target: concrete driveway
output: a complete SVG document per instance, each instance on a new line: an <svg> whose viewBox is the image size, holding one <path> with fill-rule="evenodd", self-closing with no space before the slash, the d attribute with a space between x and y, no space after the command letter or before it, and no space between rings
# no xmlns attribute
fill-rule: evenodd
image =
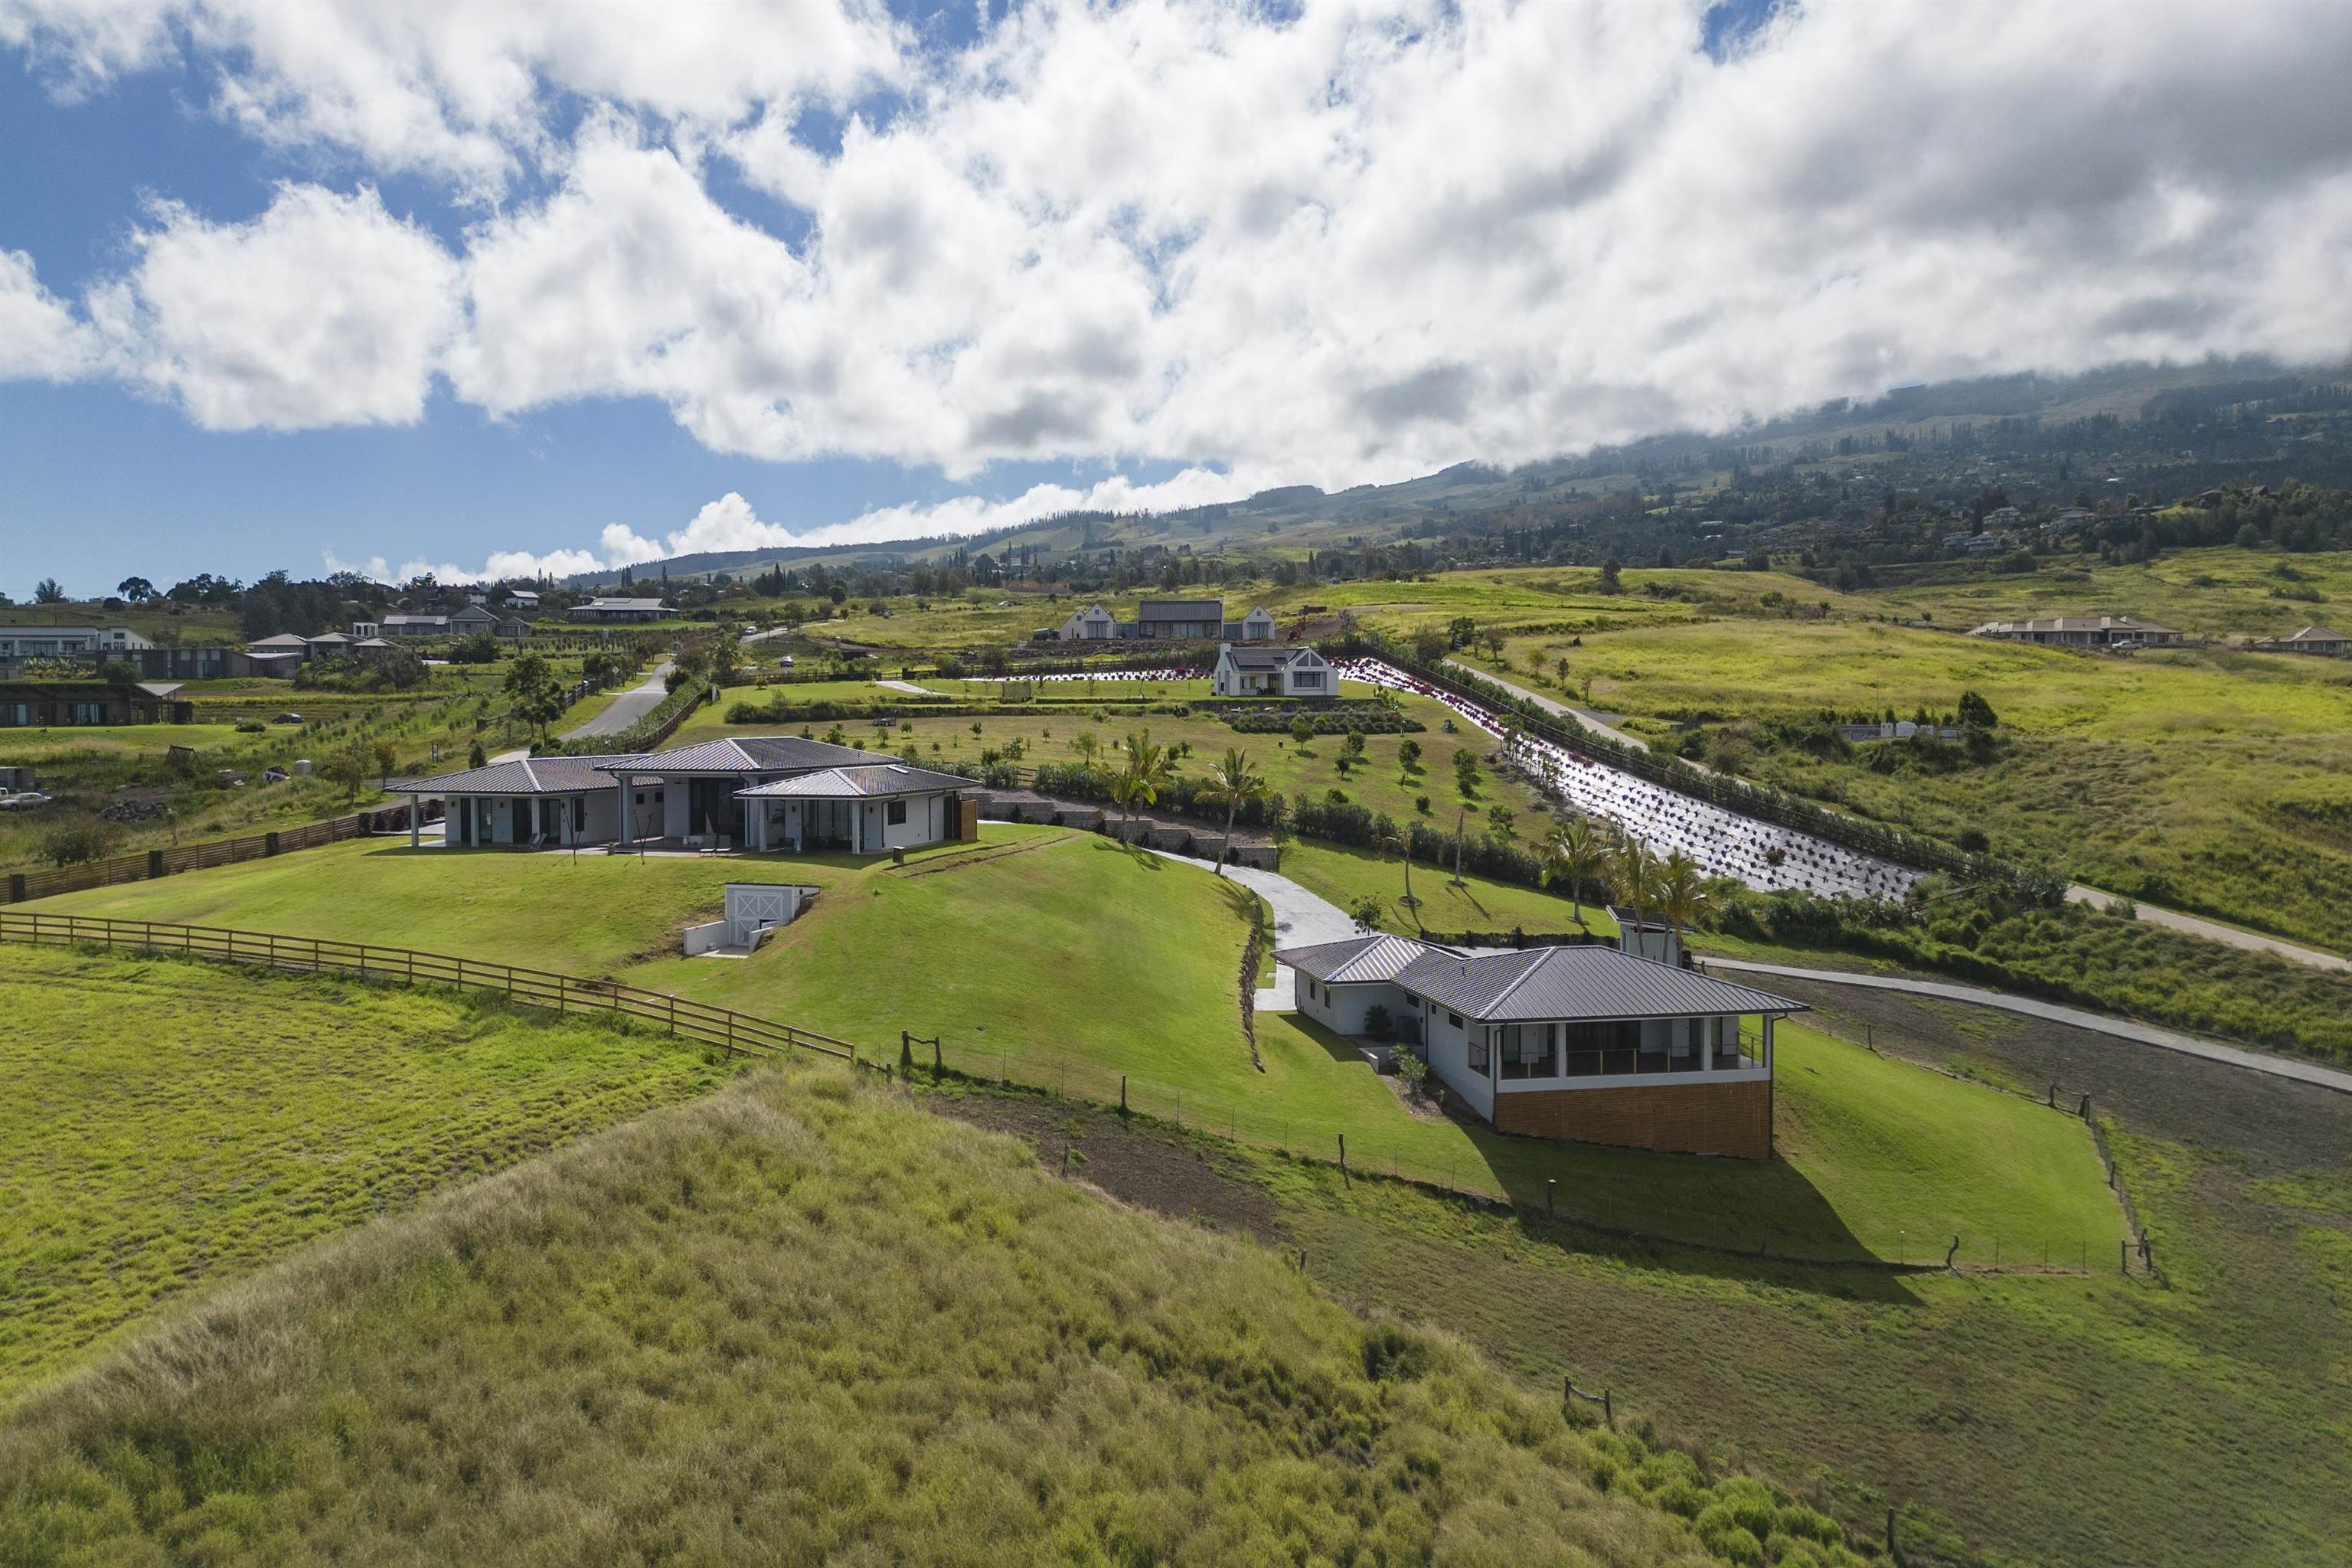
<svg viewBox="0 0 2352 1568"><path fill-rule="evenodd" d="M1261 895L1272 911L1276 949L1345 941L1360 934L1349 913L1276 872L1231 865L1224 867L1224 877ZM1287 1012L1296 1008L1295 974L1287 966L1276 964L1273 987L1260 989L1255 1005L1258 1011ZM1215 863L1161 850L1150 852L1215 873Z"/></svg>
<svg viewBox="0 0 2352 1568"><path fill-rule="evenodd" d="M559 738L568 741L625 732L662 701L667 691L664 681L674 668L673 661L665 658L641 684L621 694L604 712L565 732Z"/></svg>

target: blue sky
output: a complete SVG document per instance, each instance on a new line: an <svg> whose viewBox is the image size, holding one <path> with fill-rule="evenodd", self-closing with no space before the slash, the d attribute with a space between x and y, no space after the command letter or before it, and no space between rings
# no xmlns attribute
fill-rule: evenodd
<svg viewBox="0 0 2352 1568"><path fill-rule="evenodd" d="M865 0L584 6L181 0L90 8L0 1L0 591L54 574L77 593L197 573L600 570L681 551L971 531L1076 506L1175 508L1281 484L1390 482L1470 458L1509 465L1679 426L1726 428L1793 406L1951 376L2243 353L2315 362L2352 350L2339 259L2352 245L2352 101L2331 73L2352 51L2352 7L2154 6L2120 30L2084 6L1920 7L1428 0L1136 0L1113 7L973 0L883 10Z"/></svg>

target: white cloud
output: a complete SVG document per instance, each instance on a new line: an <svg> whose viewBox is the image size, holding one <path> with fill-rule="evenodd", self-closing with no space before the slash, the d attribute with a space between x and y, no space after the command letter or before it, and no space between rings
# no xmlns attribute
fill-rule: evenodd
<svg viewBox="0 0 2352 1568"><path fill-rule="evenodd" d="M2314 360L2352 353L2352 300L2339 277L2352 216L2352 5L1789 6L1730 59L1701 50L1703 5L1567 5L1483 0L1313 0L1293 19L1232 0L1015 5L944 53L863 6L665 7L204 4L154 18L48 0L0 0L0 34L79 85L182 51L214 74L217 107L274 145L432 177L480 213L454 260L383 215L373 195L306 197L323 229L394 240L354 285L354 251L283 245L266 288L244 286L238 247L179 208L142 241L127 317L104 289L89 304L119 361L214 424L411 418L432 375L498 416L585 397L652 396L709 447L785 461L846 453L973 476L1001 459L1138 458L1327 485L1395 479L1468 458L1509 464L1685 424L1712 426L1915 379L2223 353ZM341 298L335 353L303 347L299 299ZM808 128L811 105L849 111L836 142ZM785 209L736 199L736 175Z"/></svg>
<svg viewBox="0 0 2352 1568"><path fill-rule="evenodd" d="M91 373L100 362L100 344L86 324L77 320L68 307L38 283L32 258L22 252L0 251L0 379L69 381Z"/></svg>
<svg viewBox="0 0 2352 1568"><path fill-rule="evenodd" d="M352 570L378 581L403 581L427 571L443 582L490 581L507 577L564 576L606 571L699 552L835 546L981 533L1074 511L1152 512L1177 510L1239 499L1268 486L1265 476L1195 468L1151 484L1138 484L1126 475L1112 475L1084 488L1043 482L1009 500L963 495L939 503L872 509L846 521L796 530L761 520L746 498L732 491L703 506L686 525L657 539L644 537L623 522L604 525L597 551L565 547L539 555L524 550L493 552L479 569L413 558L394 573L381 553L355 565L328 551L323 557L329 571Z"/></svg>
<svg viewBox="0 0 2352 1568"><path fill-rule="evenodd" d="M457 317L457 266L427 231L392 216L371 187L344 197L317 185L285 184L264 213L247 224L214 225L175 203L158 204L132 241L138 258L127 274L92 291L88 310L125 374L178 403L192 421L210 430L291 429L336 425L413 422L421 416L435 365Z"/></svg>

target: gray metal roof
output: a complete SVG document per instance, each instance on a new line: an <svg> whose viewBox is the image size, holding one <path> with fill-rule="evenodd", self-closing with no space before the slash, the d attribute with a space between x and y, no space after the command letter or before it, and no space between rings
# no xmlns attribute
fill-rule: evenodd
<svg viewBox="0 0 2352 1568"><path fill-rule="evenodd" d="M612 758L603 764L607 772L643 771L667 773L747 774L802 772L834 766L895 763L899 760L888 754L793 736L746 736L723 738L640 756Z"/></svg>
<svg viewBox="0 0 2352 1568"><path fill-rule="evenodd" d="M1192 600L1147 599L1139 602L1138 620L1223 620L1223 602L1220 599Z"/></svg>
<svg viewBox="0 0 2352 1568"><path fill-rule="evenodd" d="M1400 973L1395 983L1454 1012L1490 1022L1556 1019L1614 1019L1805 1011L1804 1005L1753 988L1721 981L1603 945L1544 948L1460 959L1429 952Z"/></svg>
<svg viewBox="0 0 2352 1568"><path fill-rule="evenodd" d="M1295 662L1313 661L1320 658L1310 647L1275 647L1261 645L1245 647L1227 644L1221 650L1223 655L1230 658L1236 668L1246 670L1268 670L1278 669Z"/></svg>
<svg viewBox="0 0 2352 1568"><path fill-rule="evenodd" d="M599 771L602 764L634 761L625 755L552 756L513 760L435 777L386 784L386 792L416 795L544 795L578 794L612 788L616 781L611 773Z"/></svg>
<svg viewBox="0 0 2352 1568"><path fill-rule="evenodd" d="M1410 938L1377 932L1341 942L1280 950L1275 954L1277 962L1325 984L1363 984L1392 981L1413 962L1429 955L1459 956L1454 951Z"/></svg>
<svg viewBox="0 0 2352 1568"><path fill-rule="evenodd" d="M975 780L900 763L832 767L801 774L734 792L739 798L873 798L971 788Z"/></svg>

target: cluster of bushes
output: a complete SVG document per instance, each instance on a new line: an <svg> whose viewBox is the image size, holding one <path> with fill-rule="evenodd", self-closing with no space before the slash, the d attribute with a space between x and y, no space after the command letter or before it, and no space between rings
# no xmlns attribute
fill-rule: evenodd
<svg viewBox="0 0 2352 1568"><path fill-rule="evenodd" d="M1690 1521L1705 1547L1715 1556L1745 1568L1861 1568L1869 1561L1849 1548L1843 1529L1832 1517L1782 1494L1755 1478L1735 1475L1709 1482L1689 1453L1646 1443L1637 1436L1596 1430L1586 1435L1591 1479L1597 1489L1643 1500Z"/></svg>
<svg viewBox="0 0 2352 1568"><path fill-rule="evenodd" d="M370 693L410 689L424 683L429 672L418 655L403 650L379 659L364 660L347 656L321 661L307 662L299 667L290 683L294 689Z"/></svg>
<svg viewBox="0 0 2352 1568"><path fill-rule="evenodd" d="M2030 878L2021 884L1987 884L1955 892L1930 878L1916 889L1922 900L1908 906L1819 899L1795 893L1733 896L1717 912L1719 929L1759 940L1843 949L1948 973L1983 984L2268 1047L2352 1061L2352 978L2137 921L2127 909L2109 912L2063 901L2062 881Z"/></svg>
<svg viewBox="0 0 2352 1568"><path fill-rule="evenodd" d="M1310 734L1420 732L1427 726L1400 710L1382 709L1370 703L1311 708L1266 708L1228 709L1223 715L1229 727L1243 733L1299 733L1302 726Z"/></svg>

